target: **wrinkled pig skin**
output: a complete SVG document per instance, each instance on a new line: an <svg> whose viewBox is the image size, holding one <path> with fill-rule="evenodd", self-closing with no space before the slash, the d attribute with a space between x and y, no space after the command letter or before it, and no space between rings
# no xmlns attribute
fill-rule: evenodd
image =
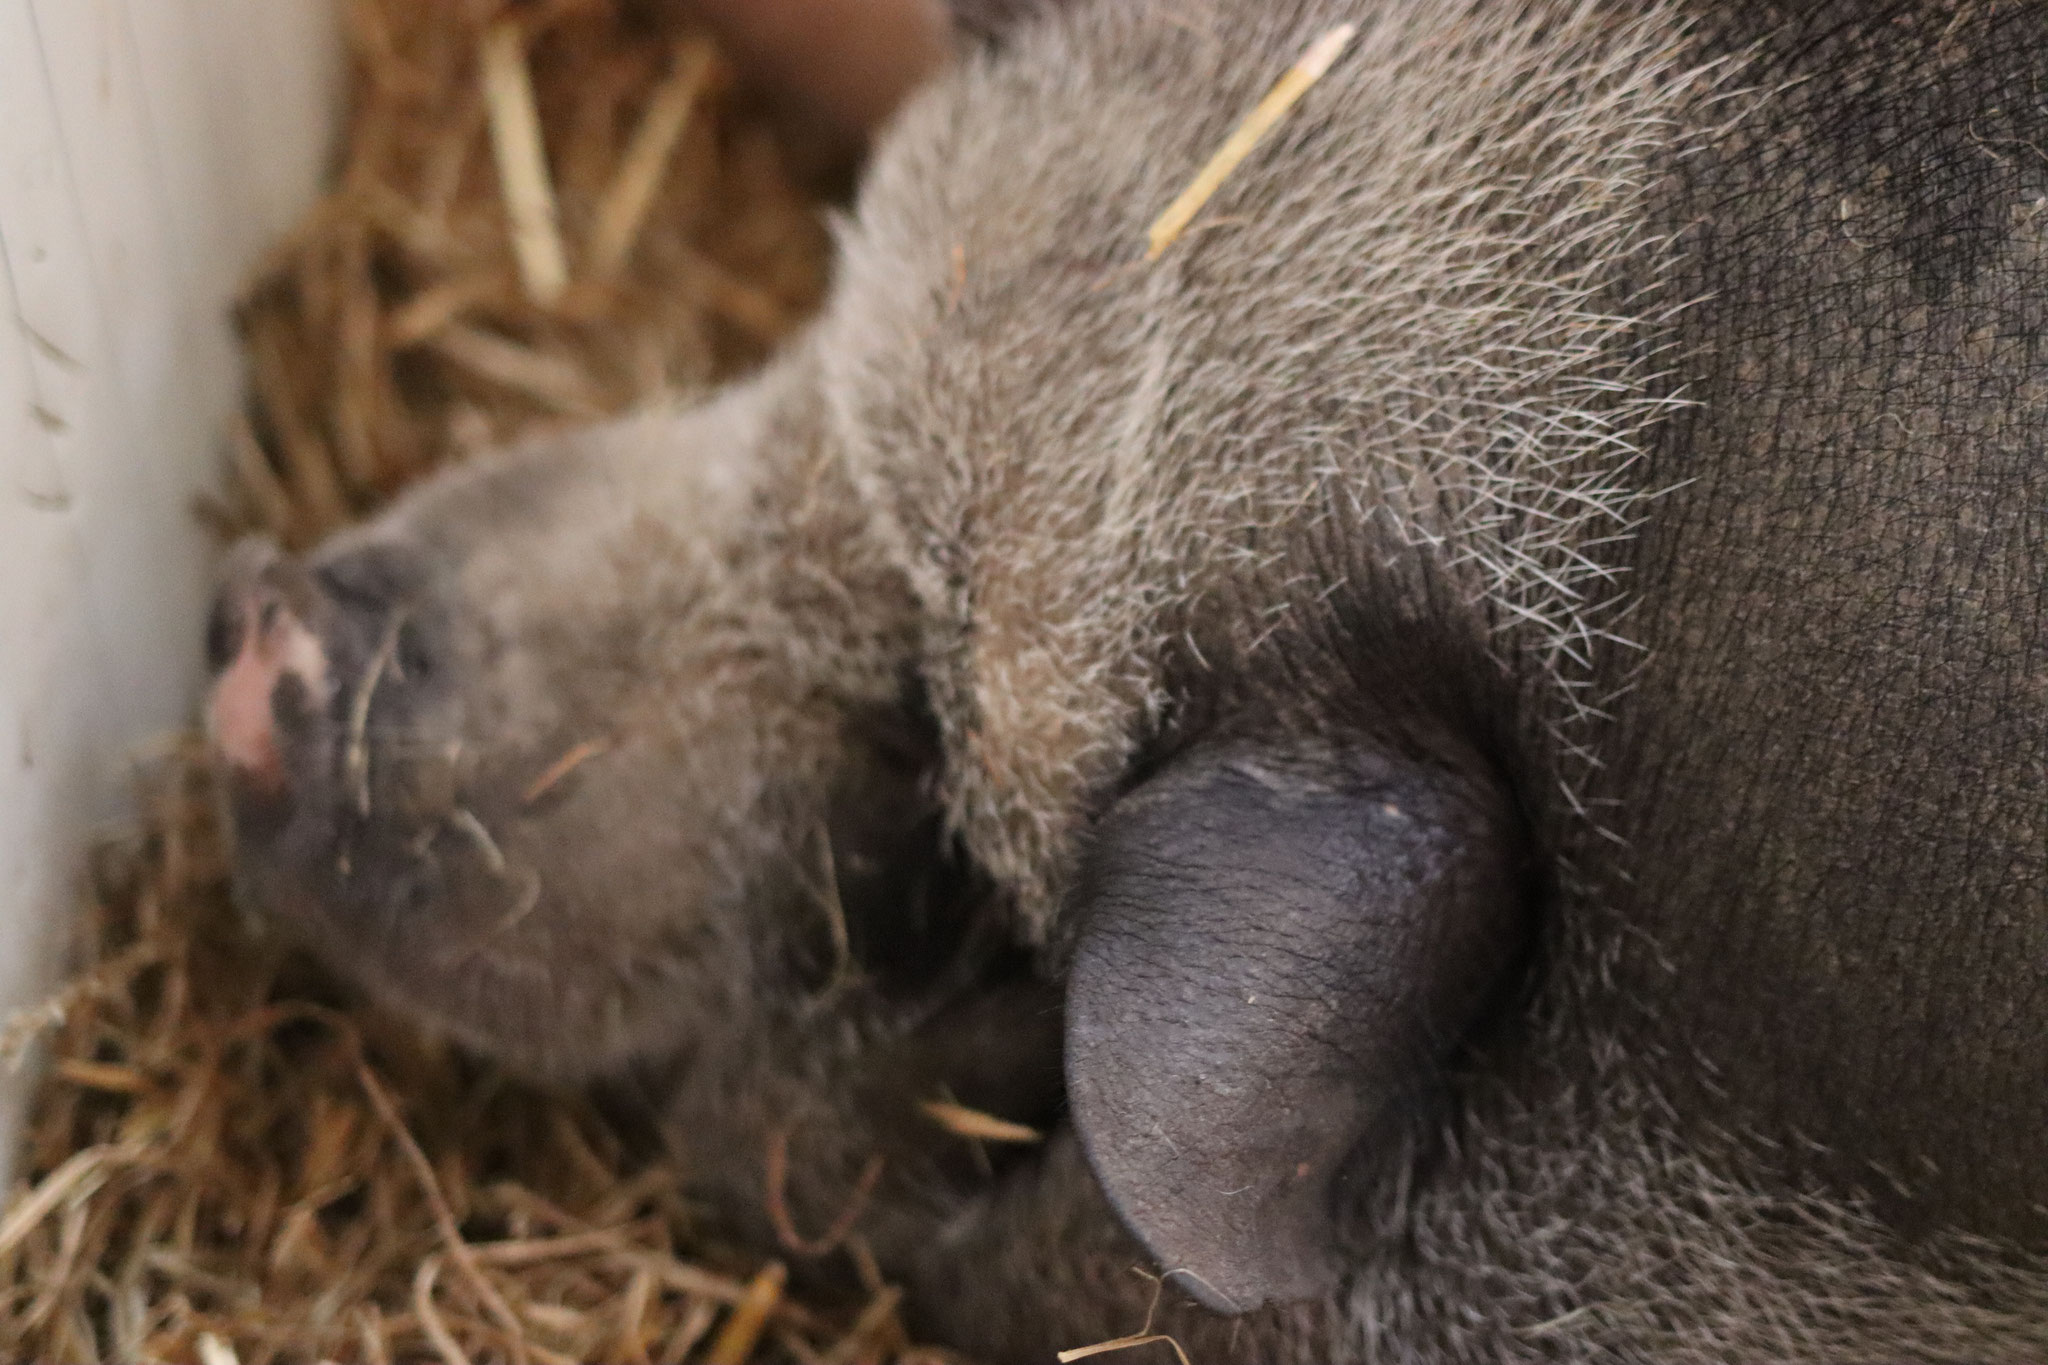
<svg viewBox="0 0 2048 1365"><path fill-rule="evenodd" d="M474 1047L563 1080L627 1076L671 1114L692 1180L742 1233L770 1246L764 1168L784 1143L794 1225L827 1228L877 1155L883 1171L858 1227L928 1335L995 1365L1136 1331L1148 1319L1202 1362L2048 1359L2048 485L2040 346L2048 316L2048 11L2032 4L1370 3L1366 0L981 5L962 52L876 138L824 316L762 375L702 406L565 434L449 472L300 562L248 545L230 560L212 624L212 724L243 899L306 938L372 991ZM1171 247L1146 261L1146 229L1283 69L1343 22L1358 36ZM925 1115L942 1098L1044 1130L1040 1146L975 1146Z"/></svg>

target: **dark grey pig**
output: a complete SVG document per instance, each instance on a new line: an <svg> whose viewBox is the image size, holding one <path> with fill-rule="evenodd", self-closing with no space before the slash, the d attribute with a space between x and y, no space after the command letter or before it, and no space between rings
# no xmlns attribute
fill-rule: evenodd
<svg viewBox="0 0 2048 1365"><path fill-rule="evenodd" d="M558 1077L636 1072L667 1095L700 1184L760 1238L766 1154L786 1144L796 1226L825 1228L877 1155L884 1175L859 1229L939 1338L996 1363L1136 1331L1165 1272L1155 1326L1211 1362L1606 1360L2024 1361L2048 1358L2048 12L2042 5L1372 0L1073 1L997 30L905 108L875 149L826 316L763 376L697 411L648 415L463 468L300 563L245 549L219 599L212 714L248 901L294 925L372 989L473 1045ZM1175 244L1148 263L1145 230L1284 68L1341 22L1358 37ZM942 1098L1048 1132L987 1162L921 1107Z"/></svg>

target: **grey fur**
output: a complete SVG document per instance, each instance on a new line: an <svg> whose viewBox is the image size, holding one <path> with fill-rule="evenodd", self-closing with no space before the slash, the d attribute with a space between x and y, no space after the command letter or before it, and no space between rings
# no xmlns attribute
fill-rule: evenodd
<svg viewBox="0 0 2048 1365"><path fill-rule="evenodd" d="M1544 949L1398 1154L1380 1153L1337 1210L1350 1282L1332 1299L1222 1320L1166 1294L1158 1319L1201 1361L2022 1360L2048 1357L2044 885L2043 421L2028 356L2046 324L2047 120L2025 77L2048 35L2038 10L1840 3L1724 12L1710 5L1249 0L1169 6L1097 0L1022 24L915 100L877 148L827 315L762 378L699 412L651 415L453 473L302 568L258 556L233 571L230 601L281 600L328 644L336 682L289 729L292 802L233 796L244 894L301 926L364 981L471 1042L554 1074L655 1070L701 1184L760 1237L761 1151L792 1133L799 1222L824 1223L877 1149L891 1164L864 1231L934 1331L993 1362L1137 1330L1153 1291L1069 1134L990 1179L913 1109L940 1086L1012 1117L1057 1118L1047 1071L1075 874L1103 812L1196 741L1455 735L1513 787L1543 863ZM1161 261L1141 261L1144 228L1285 65L1339 18L1362 20L1361 38ZM346 815L347 684L396 610L444 662L368 699L371 820ZM886 944L930 941L957 963L892 985ZM558 754L593 738L609 745L535 802L521 795ZM894 870L964 867L948 896L906 899ZM380 584L340 605L317 575L346 564ZM1038 949L1042 982L999 966L991 940Z"/></svg>

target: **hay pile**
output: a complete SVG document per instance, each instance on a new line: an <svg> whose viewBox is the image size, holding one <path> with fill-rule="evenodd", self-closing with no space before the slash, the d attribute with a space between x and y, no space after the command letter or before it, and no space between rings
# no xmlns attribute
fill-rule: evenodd
<svg viewBox="0 0 2048 1365"><path fill-rule="evenodd" d="M757 362L822 296L828 243L815 203L792 181L775 138L704 36L671 27L679 5L612 0L546 0L515 6L496 0L344 0L353 74L345 160L334 190L269 254L238 307L253 392L249 423L236 447L237 506L226 509L232 527L259 526L297 549L367 510L440 461L551 422L582 420L669 392L701 389Z"/></svg>
<svg viewBox="0 0 2048 1365"><path fill-rule="evenodd" d="M784 1270L704 1246L656 1144L581 1095L543 1094L427 1041L364 1006L307 960L234 913L201 753L189 739L145 775L141 832L97 857L77 979L44 1009L13 1022L0 1051L42 1041L50 1061L0 1223L0 1360L313 1362L877 1362L937 1356L907 1348L890 1290L868 1271L868 1302L808 1309L783 1296ZM254 391L236 445L236 492L215 514L229 530L261 526L294 547L309 544L444 460L546 422L584 419L660 392L703 387L757 360L821 295L827 258L819 219L708 44L618 0L550 0L514 9L477 0L349 0L353 76L347 154L334 191L265 262L239 308Z"/></svg>
<svg viewBox="0 0 2048 1365"><path fill-rule="evenodd" d="M83 953L94 965L19 1029L55 1020L51 1062L21 1159L27 1173L0 1222L0 1357L10 1361L489 1361L742 1362L760 1358L852 1364L931 1355L904 1351L893 1291L873 1281L868 1305L815 1313L782 1297L784 1270L684 1244L692 1224L670 1168L645 1158L651 1145L582 1096L528 1089L360 1005L305 958L245 925L227 902L224 860L200 754L191 745L153 770L142 837L101 853Z"/></svg>

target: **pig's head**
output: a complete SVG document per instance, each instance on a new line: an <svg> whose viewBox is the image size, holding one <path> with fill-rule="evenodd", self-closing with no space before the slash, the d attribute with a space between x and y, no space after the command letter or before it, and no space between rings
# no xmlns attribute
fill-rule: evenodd
<svg viewBox="0 0 2048 1365"><path fill-rule="evenodd" d="M704 1076L695 1102L772 1118L852 1104L874 1111L833 1116L851 1143L890 1148L915 1209L960 1174L961 1143L915 1117L915 1101L953 1097L1034 1122L1058 1117L1060 992L1018 977L1031 934L945 828L942 742L923 690L919 610L899 557L846 478L830 415L808 397L820 371L801 353L774 375L698 412L653 414L482 461L300 559L251 541L230 555L209 627L209 725L244 903L283 922L379 997L527 1070L578 1079L650 1062ZM1433 1106L1443 1067L1524 949L1530 894L1526 833L1497 770L1426 707L1335 721L1327 743L1276 729L1208 732L1132 778L1100 822L1048 960L1073 987L1064 1047L1075 1115L1111 1204L1195 1298L1229 1312L1327 1294L1344 1272L1327 1193L1361 1142L1394 1150ZM1235 1190L1226 1218L1210 1218L1213 1190Z"/></svg>
<svg viewBox="0 0 2048 1365"><path fill-rule="evenodd" d="M930 741L914 725L901 618L836 610L846 594L886 603L891 585L854 552L829 554L840 580L774 581L770 540L811 535L856 539L844 499L821 489L813 516L766 532L756 516L770 470L740 471L727 456L762 439L735 414L753 410L744 400L693 418L637 421L531 449L435 489L299 561L252 542L232 555L209 627L210 727L237 842L239 890L250 903L284 919L377 991L471 1042L553 1074L586 1074L691 1043L703 1020L737 1017L756 991L823 981L875 897L907 897L905 854L936 846L929 797L918 788ZM798 451L779 477L805 477Z"/></svg>

